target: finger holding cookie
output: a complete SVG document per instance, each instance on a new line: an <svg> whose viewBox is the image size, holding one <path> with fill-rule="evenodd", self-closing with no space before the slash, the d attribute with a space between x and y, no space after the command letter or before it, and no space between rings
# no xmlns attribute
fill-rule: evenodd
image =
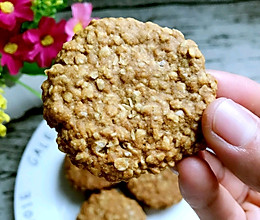
<svg viewBox="0 0 260 220"><path fill-rule="evenodd" d="M244 77L223 72L211 71L212 75L218 80L218 96L221 97L211 103L206 109L203 115L202 122L203 133L208 145L215 153L204 152L192 157L186 158L177 165L179 173L180 187L184 197L202 219L260 219L260 194L259 173L256 167L260 167L260 121L259 116L260 108L259 103L260 85L253 81Z"/></svg>

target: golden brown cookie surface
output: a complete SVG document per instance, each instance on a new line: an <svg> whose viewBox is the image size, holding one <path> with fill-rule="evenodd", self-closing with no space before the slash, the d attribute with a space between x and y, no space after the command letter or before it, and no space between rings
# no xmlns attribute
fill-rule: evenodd
<svg viewBox="0 0 260 220"><path fill-rule="evenodd" d="M102 190L100 194L92 194L88 200L84 202L78 215L77 220L91 220L89 219L98 220L145 220L146 216L140 205L136 201L126 197L114 189L110 190Z"/></svg>
<svg viewBox="0 0 260 220"><path fill-rule="evenodd" d="M142 202L150 208L159 209L165 208L173 205L179 202L182 198L179 188L178 183L178 176L173 173L169 168L167 168L158 174L142 174L140 177L131 179L128 183L127 186L131 193L135 196L138 201Z"/></svg>
<svg viewBox="0 0 260 220"><path fill-rule="evenodd" d="M71 163L71 162L68 156L66 156L64 160L65 175L66 177L72 184L75 189L83 191L88 190L102 189L105 188L109 187L114 183L109 182L103 178L99 177L97 177L92 174L87 170L84 170L80 169Z"/></svg>
<svg viewBox="0 0 260 220"><path fill-rule="evenodd" d="M199 150L202 137L200 126L200 122L203 111L209 103L215 99L216 91L216 81L209 75L205 73L204 58L194 41L184 39L183 35L179 31L161 27L150 22L144 23L132 19L116 18L107 18L94 21L83 31L78 33L72 41L65 43L52 68L46 71L48 78L43 84L44 117L51 127L55 127L58 132L57 142L60 150L69 154L75 164L86 168L95 175L100 175L111 181L127 180L147 171L157 173L164 169L167 165L172 166L185 155L191 155Z"/></svg>

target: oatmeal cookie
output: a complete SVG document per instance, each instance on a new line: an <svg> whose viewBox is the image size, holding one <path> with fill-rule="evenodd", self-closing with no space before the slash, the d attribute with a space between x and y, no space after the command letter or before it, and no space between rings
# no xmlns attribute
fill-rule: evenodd
<svg viewBox="0 0 260 220"><path fill-rule="evenodd" d="M132 199L128 198L114 189L110 190L102 190L100 194L92 194L88 200L83 203L80 212L77 217L77 220L88 220L92 219L99 220L145 220L146 216L140 205L136 201Z"/></svg>
<svg viewBox="0 0 260 220"><path fill-rule="evenodd" d="M80 169L71 163L70 159L67 155L64 160L64 164L65 174L66 177L71 183L74 188L81 191L92 190L107 188L113 185L114 184L101 177L99 177L95 176L85 169Z"/></svg>
<svg viewBox="0 0 260 220"><path fill-rule="evenodd" d="M57 142L60 150L67 153L77 166L86 168L95 175L102 176L111 181L127 180L146 172L158 173L168 166L174 166L175 162L180 160L185 156L194 154L202 148L202 134L200 126L202 114L207 105L215 99L217 86L214 78L205 72L204 58L197 45L191 40L185 40L183 34L177 30L162 27L150 22L145 23L129 18L106 18L98 20L94 20L84 30L77 33L72 40L64 44L56 59L56 63L45 73L49 76L42 86L43 91L42 95L44 109L43 114L50 127L55 127L58 133Z"/></svg>
<svg viewBox="0 0 260 220"><path fill-rule="evenodd" d="M176 204L181 201L182 197L179 189L178 180L178 176L172 172L169 168L167 168L158 174L143 174L137 178L133 178L126 184L131 193L135 196L137 200L141 202L147 206L154 209L162 209Z"/></svg>

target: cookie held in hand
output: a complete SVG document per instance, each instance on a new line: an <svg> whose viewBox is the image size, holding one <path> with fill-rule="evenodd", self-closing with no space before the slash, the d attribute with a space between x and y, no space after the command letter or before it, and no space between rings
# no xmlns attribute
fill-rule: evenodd
<svg viewBox="0 0 260 220"><path fill-rule="evenodd" d="M203 139L200 124L203 111L216 97L217 84L214 78L205 72L204 59L196 44L190 40L185 40L184 35L175 29L163 28L151 22L143 23L131 18L105 18L98 20L94 20L84 30L77 33L72 40L64 44L62 49L58 55L55 64L45 73L49 76L42 86L43 91L44 117L50 126L55 128L58 133L57 142L60 150L70 155L70 157L77 166L86 168L96 176L102 176L111 181L128 180L146 172L158 173L168 166L174 166L175 162L180 160L185 156L191 155L203 148Z"/></svg>

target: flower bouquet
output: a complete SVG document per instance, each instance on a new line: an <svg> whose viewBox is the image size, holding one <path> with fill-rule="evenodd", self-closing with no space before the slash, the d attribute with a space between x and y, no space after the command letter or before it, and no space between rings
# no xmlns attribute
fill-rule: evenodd
<svg viewBox="0 0 260 220"><path fill-rule="evenodd" d="M24 74L33 75L44 75L44 70L51 66L58 52L61 50L63 43L71 39L74 34L88 25L92 19L91 15L92 11L92 3L75 3L71 6L72 14L72 18L67 21L63 19L59 21L55 21L55 15L59 12L65 10L69 6L67 0L0 0L0 74L0 136L5 136L6 130L4 123L8 122L10 118L5 112L7 100L3 97L5 87L19 84L26 88L40 98L42 95L18 79Z"/></svg>

